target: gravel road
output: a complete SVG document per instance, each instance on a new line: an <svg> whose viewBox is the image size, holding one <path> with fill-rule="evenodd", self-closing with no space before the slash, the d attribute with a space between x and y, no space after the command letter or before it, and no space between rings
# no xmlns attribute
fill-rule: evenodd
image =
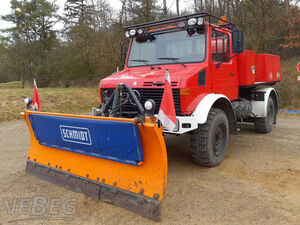
<svg viewBox="0 0 300 225"><path fill-rule="evenodd" d="M241 124L239 133L235 136L231 136L226 157L223 163L218 167L209 169L198 166L192 163L189 151L189 136L171 137L166 137L169 164L168 183L167 193L163 203L161 224L265 224L289 224L300 224L300 117L280 114L278 118L278 123L271 133L263 135L255 133L252 126L247 124ZM0 122L0 224L131 224L157 224L152 221L119 208L90 198L28 175L24 172L27 151L29 147L29 136L24 121L19 120L12 122ZM34 214L33 205L40 204L43 199L47 201L39 211L40 215ZM54 200L56 209L49 210Z"/></svg>

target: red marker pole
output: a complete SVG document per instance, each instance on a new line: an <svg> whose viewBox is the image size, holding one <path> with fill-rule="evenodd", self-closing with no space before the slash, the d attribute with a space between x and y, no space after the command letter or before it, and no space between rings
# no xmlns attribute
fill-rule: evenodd
<svg viewBox="0 0 300 225"><path fill-rule="evenodd" d="M300 62L299 60L297 67L298 72L300 73ZM297 81L300 81L300 76L297 76Z"/></svg>

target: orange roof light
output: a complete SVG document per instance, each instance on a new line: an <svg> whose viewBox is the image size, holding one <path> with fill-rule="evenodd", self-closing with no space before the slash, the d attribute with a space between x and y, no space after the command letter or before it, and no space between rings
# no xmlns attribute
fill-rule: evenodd
<svg viewBox="0 0 300 225"><path fill-rule="evenodd" d="M222 16L221 18L222 20L220 21L220 25L225 25L227 23L225 21L227 21L227 17L226 16ZM222 21L223 19L224 21Z"/></svg>

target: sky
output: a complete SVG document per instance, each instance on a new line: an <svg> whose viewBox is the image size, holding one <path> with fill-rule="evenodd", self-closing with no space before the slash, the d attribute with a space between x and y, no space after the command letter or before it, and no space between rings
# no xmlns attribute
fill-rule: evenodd
<svg viewBox="0 0 300 225"><path fill-rule="evenodd" d="M10 1L12 0L0 0L1 4L0 5L0 16L6 15L10 13ZM107 2L109 2L113 9L118 10L121 8L121 1L119 0L107 0ZM170 10L174 12L176 12L176 7L175 0L166 0L167 2L167 6L168 10ZM189 0L180 0L179 4L179 8L182 10L188 6L193 1ZM52 2L56 2L56 3L60 8L59 12L62 13L64 5L66 1L67 0L49 0ZM2 29L7 28L12 26L13 25L9 23L0 19L0 29ZM62 26L62 24L57 24L55 28L56 29L60 29ZM158 4L162 5L163 0L158 0ZM3 32L2 35L4 35Z"/></svg>

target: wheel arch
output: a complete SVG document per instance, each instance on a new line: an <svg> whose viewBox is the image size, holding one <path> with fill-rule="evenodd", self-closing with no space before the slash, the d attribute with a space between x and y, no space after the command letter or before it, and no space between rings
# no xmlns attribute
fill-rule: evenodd
<svg viewBox="0 0 300 225"><path fill-rule="evenodd" d="M279 102L277 93L275 89L273 89L272 91L271 89L270 96L271 97L272 97L274 103L275 109L275 114L278 114L279 110ZM276 115L274 119L274 124L276 124L276 117L277 119Z"/></svg>
<svg viewBox="0 0 300 225"><path fill-rule="evenodd" d="M277 93L275 89L271 87L267 87L265 88L260 88L255 90L255 93L264 93L263 96L263 101L262 99L256 100L252 100L253 109L252 107L253 118L254 117L262 117L262 118L266 117L267 110L267 106L269 97L273 97L272 98L274 102L275 109L275 113L277 114L279 110L279 102Z"/></svg>
<svg viewBox="0 0 300 225"><path fill-rule="evenodd" d="M235 113L232 106L231 102L227 99L223 98L219 98L219 99L215 101L215 102L212 106L212 107L220 109L225 112L226 115L229 123L229 130L230 134L237 134L236 119Z"/></svg>
<svg viewBox="0 0 300 225"><path fill-rule="evenodd" d="M273 99L274 101L276 115L278 113L279 109L279 101L277 93L274 88L272 91L271 89L270 95Z"/></svg>
<svg viewBox="0 0 300 225"><path fill-rule="evenodd" d="M217 94L208 94L199 102L193 114L194 117L196 117L199 124L203 124L206 122L209 112L212 107L220 109L224 111L227 117L229 124L229 130L231 134L235 134L237 133L236 120L235 114L232 105L230 101L225 95Z"/></svg>

